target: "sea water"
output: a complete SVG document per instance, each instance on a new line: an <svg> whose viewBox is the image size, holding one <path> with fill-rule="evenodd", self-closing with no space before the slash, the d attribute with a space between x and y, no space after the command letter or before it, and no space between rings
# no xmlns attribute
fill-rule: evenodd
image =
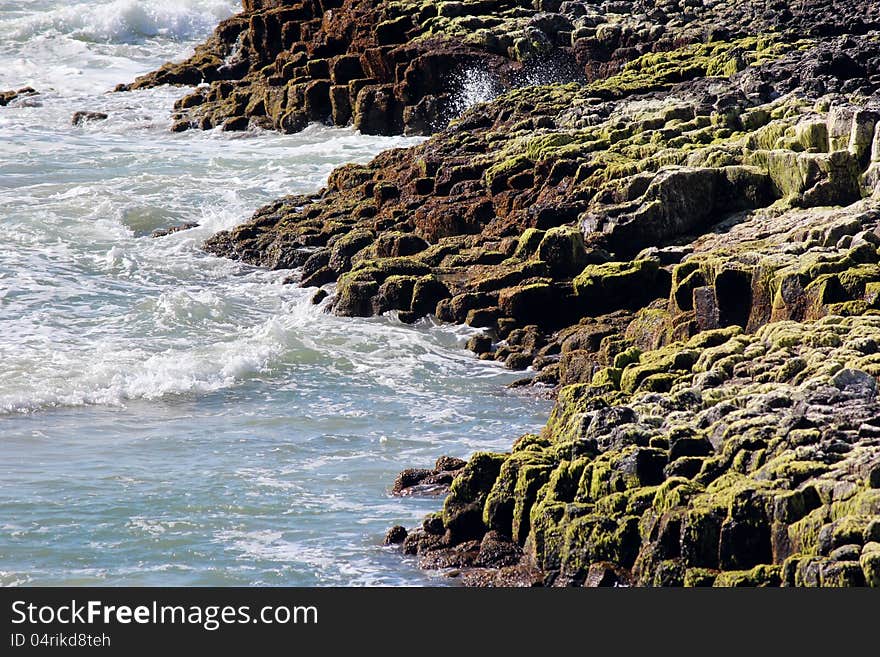
<svg viewBox="0 0 880 657"><path fill-rule="evenodd" d="M516 375L476 359L462 347L470 331L425 320L409 327L392 316L369 319L338 318L311 304L312 292L283 282L292 272L269 272L207 255L200 248L207 236L246 220L260 205L286 194L318 191L335 165L369 159L383 149L415 143L412 139L363 136L350 130L312 126L300 134L204 132L170 133L172 104L187 90L173 87L115 95L109 90L172 59L181 59L239 4L230 0L142 1L126 0L0 1L0 90L32 86L41 93L0 108L0 585L440 585L454 580L419 570L415 561L381 546L384 533L392 524L417 525L440 501L391 498L389 487L401 468L430 466L439 455L466 457L478 449L507 449L517 436L544 424L549 402L504 388ZM75 111L105 112L108 120L74 127L70 120ZM151 232L186 221L200 227L155 239Z"/></svg>

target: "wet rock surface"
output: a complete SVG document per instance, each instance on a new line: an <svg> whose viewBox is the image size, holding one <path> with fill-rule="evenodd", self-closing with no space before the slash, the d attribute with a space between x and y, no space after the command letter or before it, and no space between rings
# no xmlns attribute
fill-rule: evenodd
<svg viewBox="0 0 880 657"><path fill-rule="evenodd" d="M16 90L0 91L0 107L6 106L18 99L40 95L36 90L30 87L26 87Z"/></svg>
<svg viewBox="0 0 880 657"><path fill-rule="evenodd" d="M76 126L81 126L93 122L97 122L106 120L110 117L105 113L92 111L77 111L72 116L71 121L71 125Z"/></svg>
<svg viewBox="0 0 880 657"><path fill-rule="evenodd" d="M341 166L318 195L283 198L259 210L251 220L206 242L209 252L276 269L301 268L303 286L326 288L328 308L342 316L365 316L394 312L407 323L428 315L482 329L467 345L480 358L501 361L557 395L556 408L542 433L519 438L507 454L477 453L466 464L401 473L393 492L449 492L441 510L404 536L401 550L429 568L451 569L475 585L696 586L877 586L880 582L880 431L880 93L880 8L870 1L559 3L541 2L348 2L328 6L296 3L250 3L186 64L169 66L135 84L209 82L179 103L179 128L260 125L289 131L321 119L387 133L440 131L419 146L384 152L369 164ZM493 98L455 117L456 79L443 74L474 64L487 73Z"/></svg>
<svg viewBox="0 0 880 657"><path fill-rule="evenodd" d="M413 468L402 471L395 480L392 487L392 495L399 496L433 496L446 495L452 482L465 466L467 462L461 459L447 456L443 456L438 459L433 469L423 469Z"/></svg>
<svg viewBox="0 0 880 657"><path fill-rule="evenodd" d="M193 229L199 227L199 224L194 222L186 222L165 228L155 229L150 235L151 238L156 238L165 237L180 232Z"/></svg>

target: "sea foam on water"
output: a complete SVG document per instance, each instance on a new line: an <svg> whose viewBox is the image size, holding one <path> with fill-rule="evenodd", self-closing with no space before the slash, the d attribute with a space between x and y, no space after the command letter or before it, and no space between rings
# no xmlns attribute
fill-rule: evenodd
<svg viewBox="0 0 880 657"><path fill-rule="evenodd" d="M103 3L52 3L40 11L21 13L11 19L0 19L0 30L16 40L26 40L35 36L66 35L87 41L113 43L134 43L147 38L161 37L173 40L190 40L210 32L218 21L229 16L240 8L240 3L229 0L166 0L146 2L135 0L116 0Z"/></svg>

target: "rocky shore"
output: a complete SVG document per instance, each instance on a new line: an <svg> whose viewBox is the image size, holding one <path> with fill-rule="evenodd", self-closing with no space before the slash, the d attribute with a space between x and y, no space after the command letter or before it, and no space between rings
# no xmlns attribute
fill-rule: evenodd
<svg viewBox="0 0 880 657"><path fill-rule="evenodd" d="M392 539L427 568L452 568L473 584L720 586L880 586L880 103L880 4L866 0L807 0L803 3L716 0L383 2L378 0L244 1L244 13L227 20L188 62L169 65L119 90L162 84L203 85L177 102L174 130L197 128L300 130L310 121L349 125L369 133L434 135L416 147L387 151L368 164L338 168L320 194L279 199L244 224L207 241L207 250L269 268L297 269L303 286L324 288L339 315L364 316L394 311L407 323L427 315L484 329L468 345L479 358L500 361L557 394L556 408L541 434L519 437L508 454L481 453L399 480L395 488L451 486L442 508L412 532L397 528Z"/></svg>

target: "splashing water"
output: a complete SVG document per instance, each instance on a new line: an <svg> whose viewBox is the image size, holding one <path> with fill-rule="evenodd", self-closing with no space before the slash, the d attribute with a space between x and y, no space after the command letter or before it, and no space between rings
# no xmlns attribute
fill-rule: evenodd
<svg viewBox="0 0 880 657"><path fill-rule="evenodd" d="M503 88L499 80L487 70L468 69L453 76L452 85L458 90L454 92L450 108L450 112L453 118L459 116L472 107L480 103L491 101L501 93Z"/></svg>

